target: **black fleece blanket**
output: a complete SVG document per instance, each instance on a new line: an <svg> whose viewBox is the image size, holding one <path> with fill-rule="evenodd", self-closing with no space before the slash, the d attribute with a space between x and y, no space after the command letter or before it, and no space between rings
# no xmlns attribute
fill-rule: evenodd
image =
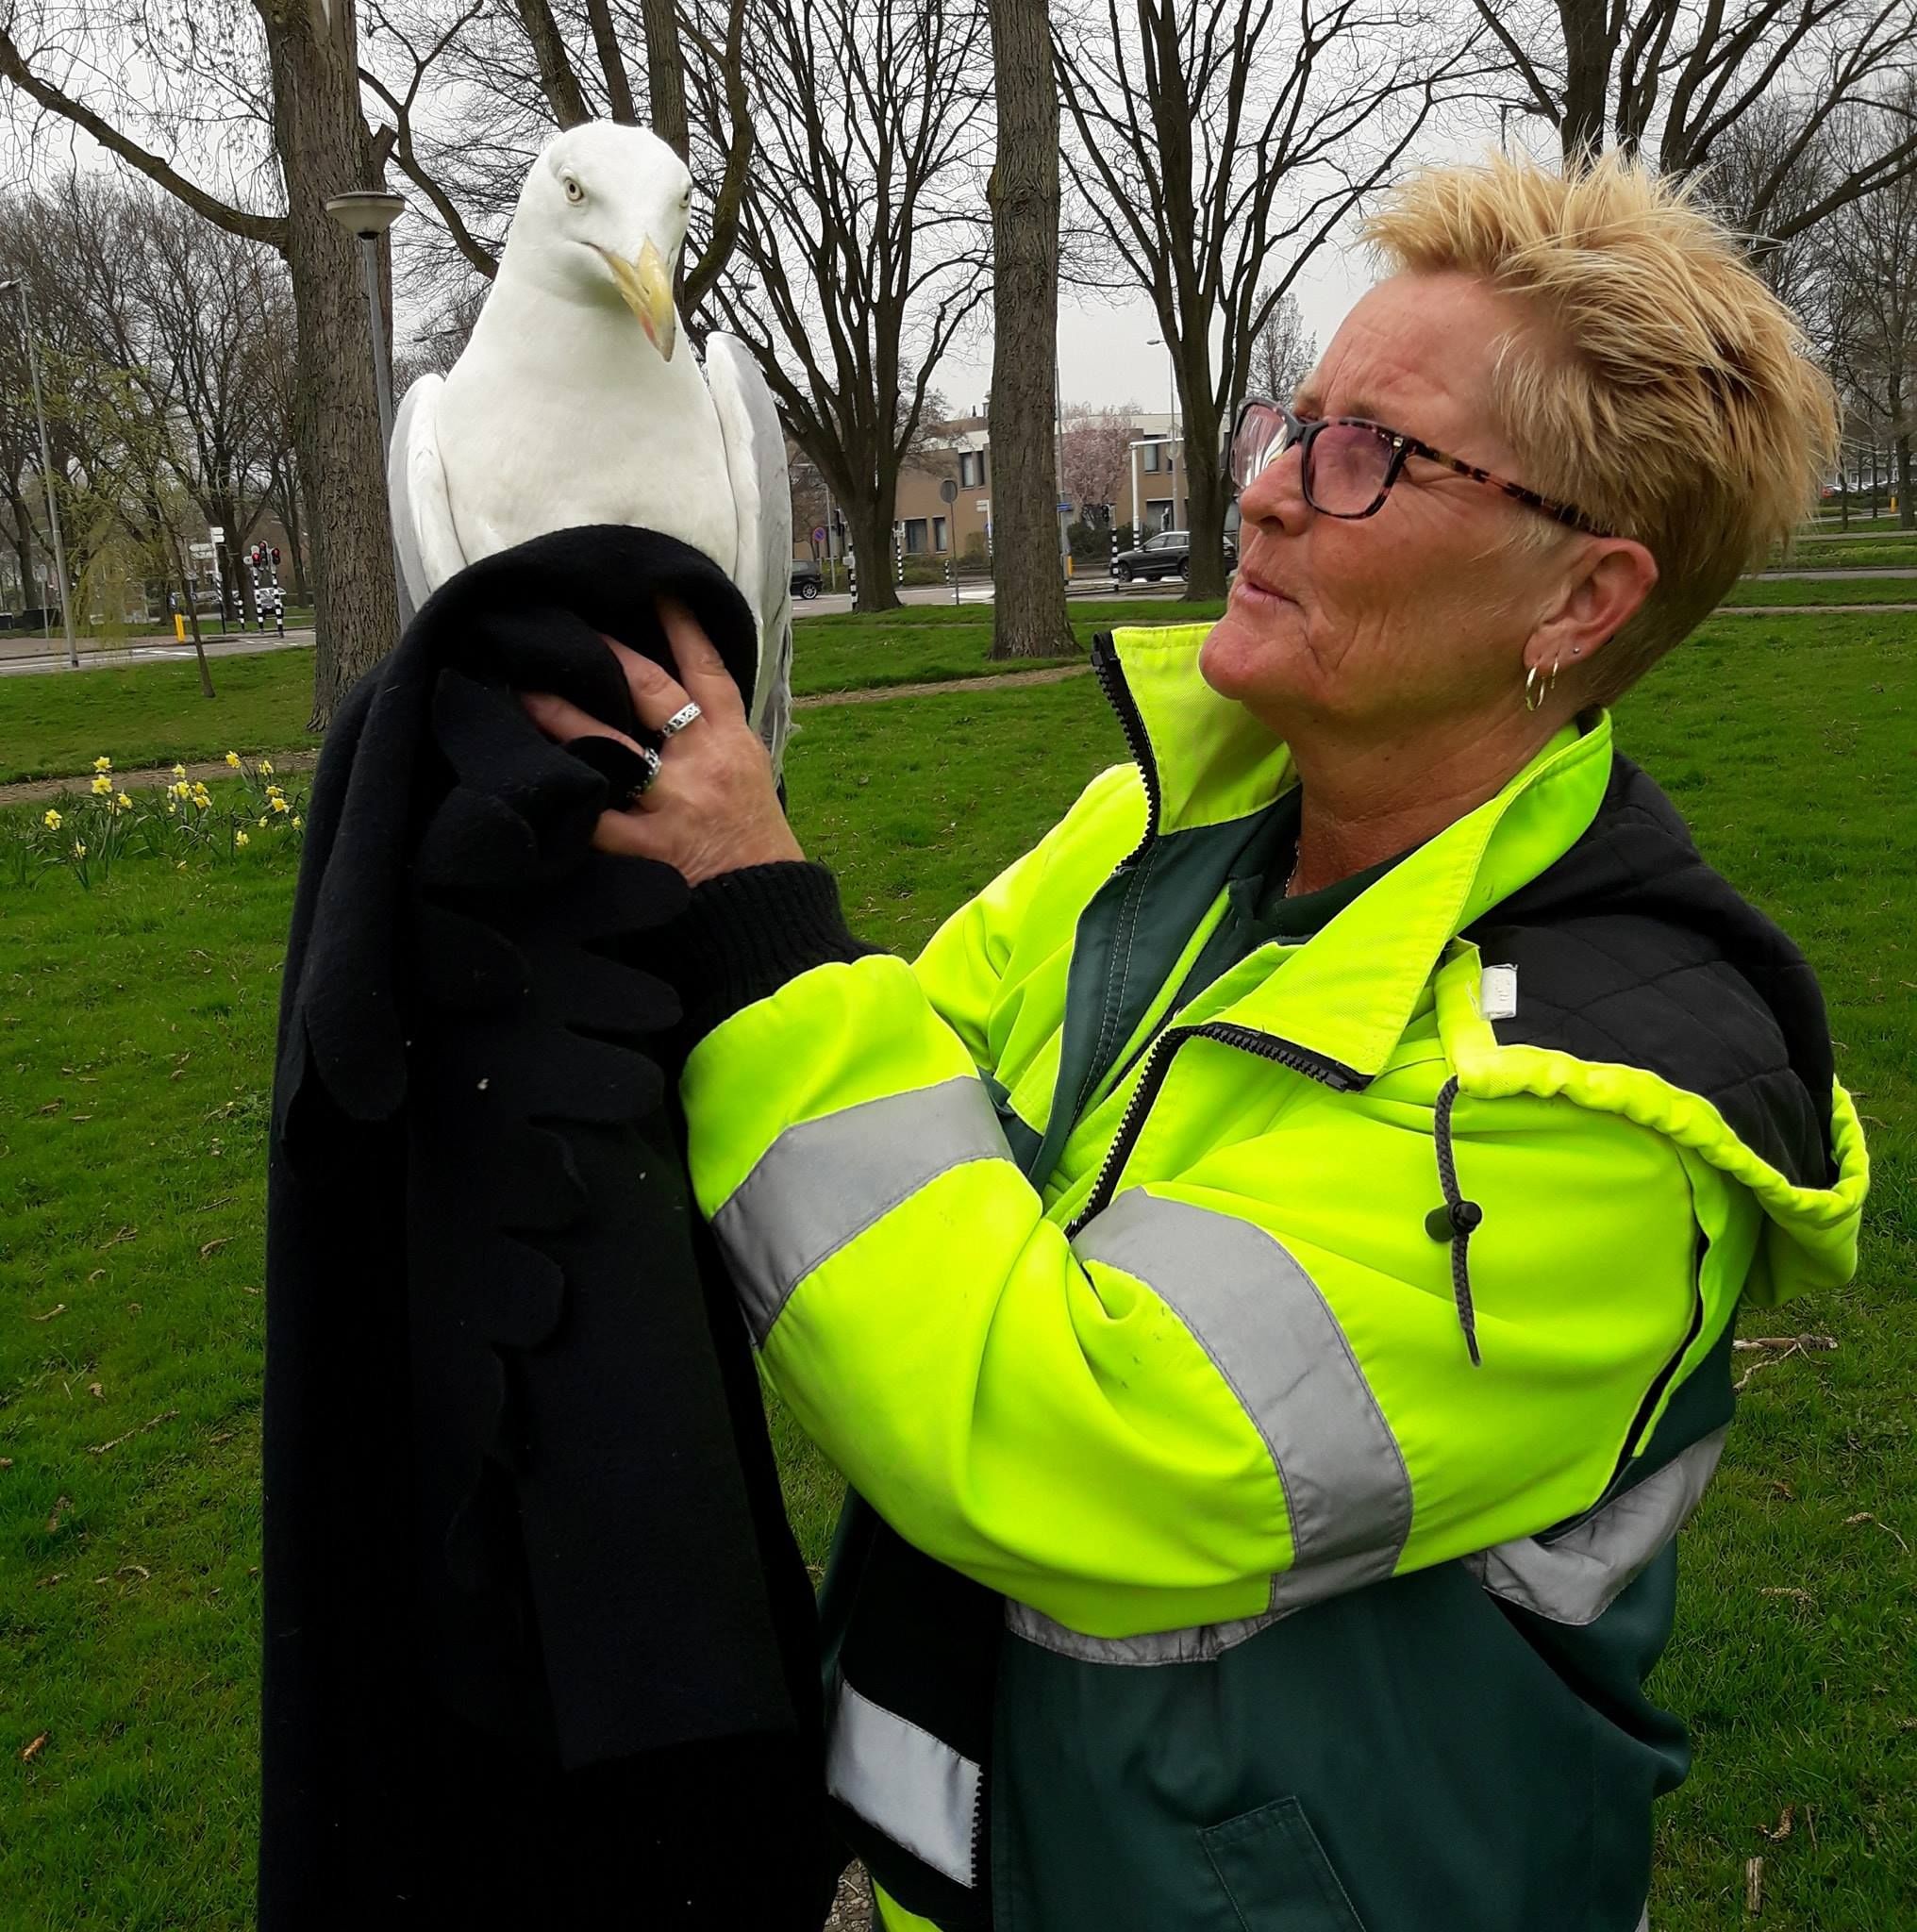
<svg viewBox="0 0 1917 1932"><path fill-rule="evenodd" d="M563 750L540 738L511 692L544 688L640 736L602 630L669 663L656 600L681 598L748 687L757 657L749 610L704 557L655 532L608 527L566 531L484 560L445 585L338 711L315 777L283 987L270 1161L264 1480L262 1932L394 1925L817 1927L837 1869L822 1823L816 1631L811 1591L785 1521L742 1324L686 1185L673 1039L680 1002L659 975L687 891L675 872L591 851L593 821L639 762L601 742Z"/></svg>

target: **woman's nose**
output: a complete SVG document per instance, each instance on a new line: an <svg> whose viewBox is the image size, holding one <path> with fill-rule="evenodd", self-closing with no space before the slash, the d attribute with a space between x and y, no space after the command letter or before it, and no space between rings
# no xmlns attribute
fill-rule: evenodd
<svg viewBox="0 0 1917 1932"><path fill-rule="evenodd" d="M1295 445L1264 465L1240 494L1240 514L1244 523L1262 525L1289 534L1297 530L1309 512L1303 491L1302 450Z"/></svg>

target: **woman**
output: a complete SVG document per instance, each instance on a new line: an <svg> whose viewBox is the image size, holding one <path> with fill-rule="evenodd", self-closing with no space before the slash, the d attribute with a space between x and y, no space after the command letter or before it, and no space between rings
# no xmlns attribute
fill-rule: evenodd
<svg viewBox="0 0 1917 1932"><path fill-rule="evenodd" d="M1675 1536L1714 1466L1731 1407L1726 1364L1735 1308L1850 1276L1866 1158L1808 966L1702 862L1657 787L1615 752L1606 710L1802 517L1835 452L1832 401L1787 314L1681 190L1614 160L1567 178L1502 160L1416 177L1370 225L1392 273L1355 307L1292 405L1247 404L1229 452L1244 528L1230 608L1216 626L1121 631L1098 658L1135 760L1098 778L1045 841L952 918L915 966L864 949L843 929L829 876L806 864L710 647L675 620L677 678L625 652L637 714L666 734L654 785L600 826L606 848L668 861L694 885L687 988L697 1041L682 1079L693 1173L774 1386L885 1525L854 1513L834 1564L831 1786L886 1892L886 1922L1110 1930L1631 1932L1646 1910L1653 1799L1685 1773L1684 1733L1642 1690L1672 1626ZM606 727L535 695L533 716L559 738Z"/></svg>

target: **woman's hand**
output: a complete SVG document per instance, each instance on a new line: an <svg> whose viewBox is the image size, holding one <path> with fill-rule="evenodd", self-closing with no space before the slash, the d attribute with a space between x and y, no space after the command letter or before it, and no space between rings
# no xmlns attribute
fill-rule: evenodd
<svg viewBox="0 0 1917 1932"><path fill-rule="evenodd" d="M629 808L602 812L592 841L601 850L660 861L676 869L693 888L715 876L750 866L805 858L778 803L768 753L747 722L740 692L715 648L684 607L665 601L659 611L680 679L611 638L605 639L624 671L637 718L656 732L692 701L702 713L664 742L657 779ZM639 753L636 741L552 693L522 692L521 702L542 732L558 742L588 736L608 737Z"/></svg>

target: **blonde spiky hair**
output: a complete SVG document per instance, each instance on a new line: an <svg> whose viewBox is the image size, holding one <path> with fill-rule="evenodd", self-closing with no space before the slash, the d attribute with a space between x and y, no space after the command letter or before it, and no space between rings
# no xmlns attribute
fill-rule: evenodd
<svg viewBox="0 0 1917 1932"><path fill-rule="evenodd" d="M1788 537L1815 505L1838 456L1838 420L1832 385L1811 359L1798 321L1754 273L1736 239L1697 203L1692 189L1613 154L1564 174L1509 157L1412 175L1365 225L1365 235L1394 272L1470 274L1527 308L1539 325L1508 336L1495 352L1492 408L1532 488L1579 506L1602 527L1645 543L1659 566L1659 579L1645 605L1592 666L1598 698L1614 698L1693 628L1744 572Z"/></svg>

